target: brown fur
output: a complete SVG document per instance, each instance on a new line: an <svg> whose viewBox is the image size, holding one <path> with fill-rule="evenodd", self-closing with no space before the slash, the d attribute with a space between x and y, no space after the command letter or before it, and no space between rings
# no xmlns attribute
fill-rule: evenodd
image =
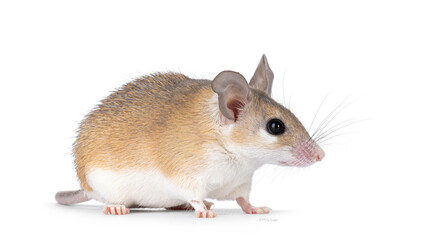
<svg viewBox="0 0 440 240"><path fill-rule="evenodd" d="M127 84L102 101L85 119L80 126L77 139L74 145L74 151L77 174L81 187L87 191L92 191L86 180L87 172L94 167L116 170L131 168L157 169L170 178L181 176L192 176L195 172L203 170L204 164L203 160L204 150L200 147L208 141L215 141L214 133L210 114L206 110L206 103L213 95L209 81L193 80L181 74L169 73L159 73L139 79Z"/></svg>

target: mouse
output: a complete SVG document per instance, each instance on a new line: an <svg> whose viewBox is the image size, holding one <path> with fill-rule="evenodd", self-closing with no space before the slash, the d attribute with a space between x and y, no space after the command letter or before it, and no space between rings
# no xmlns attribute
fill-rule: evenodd
<svg viewBox="0 0 440 240"><path fill-rule="evenodd" d="M59 204L68 205L84 202L92 199L104 203L103 213L111 215L120 215L129 214L131 208L159 208L194 211L197 218L213 218L217 216L208 199L236 201L245 214L267 214L273 211L269 207L252 205L249 200L254 172L262 166L268 164L290 167L306 167L322 160L326 156L324 152L293 113L271 97L274 74L269 65L267 57L263 54L249 83L241 73L228 70L220 72L213 80L199 79L192 79L180 73L172 72L158 72L135 79L116 90L98 104L81 122L73 146L74 164L80 186L80 190L56 192L55 199Z"/></svg>

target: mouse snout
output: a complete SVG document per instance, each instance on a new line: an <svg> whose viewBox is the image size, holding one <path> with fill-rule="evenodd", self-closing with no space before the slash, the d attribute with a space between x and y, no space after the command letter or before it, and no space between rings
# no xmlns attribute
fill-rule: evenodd
<svg viewBox="0 0 440 240"><path fill-rule="evenodd" d="M312 164L322 160L324 158L325 154L322 148L317 144L313 141L304 141L295 147L291 149L293 160L286 165L288 165L302 167L308 166Z"/></svg>
<svg viewBox="0 0 440 240"><path fill-rule="evenodd" d="M321 147L316 144L315 145L314 149L315 151L314 156L315 154L314 158L316 161L320 161L325 157L325 153L322 149Z"/></svg>

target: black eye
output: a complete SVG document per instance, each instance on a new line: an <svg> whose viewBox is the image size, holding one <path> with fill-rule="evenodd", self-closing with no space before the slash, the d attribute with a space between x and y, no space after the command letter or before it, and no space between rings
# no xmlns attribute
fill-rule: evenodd
<svg viewBox="0 0 440 240"><path fill-rule="evenodd" d="M279 135L285 132L285 126L283 122L281 120L277 119L272 119L268 121L267 126L267 130L270 134L275 135Z"/></svg>

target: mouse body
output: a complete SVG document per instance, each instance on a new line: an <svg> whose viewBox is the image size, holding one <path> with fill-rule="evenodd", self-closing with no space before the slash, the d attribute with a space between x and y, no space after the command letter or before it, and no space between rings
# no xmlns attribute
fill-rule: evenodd
<svg viewBox="0 0 440 240"><path fill-rule="evenodd" d="M210 218L217 216L211 208L212 204L204 199L236 200L245 213L270 213L269 207L255 207L249 203L253 173L264 164L304 167L321 160L324 156L324 152L309 135L297 118L287 109L275 101L270 96L274 76L264 54L249 84L241 74L231 71L223 71L212 80L195 80L179 73L157 73L134 80L111 94L86 116L80 125L74 146L75 166L81 189L76 191L57 192L56 199L60 204L72 204L94 199L106 204L103 213L116 215L129 213L129 208L134 207L162 208L190 210L194 209L197 217Z"/></svg>

